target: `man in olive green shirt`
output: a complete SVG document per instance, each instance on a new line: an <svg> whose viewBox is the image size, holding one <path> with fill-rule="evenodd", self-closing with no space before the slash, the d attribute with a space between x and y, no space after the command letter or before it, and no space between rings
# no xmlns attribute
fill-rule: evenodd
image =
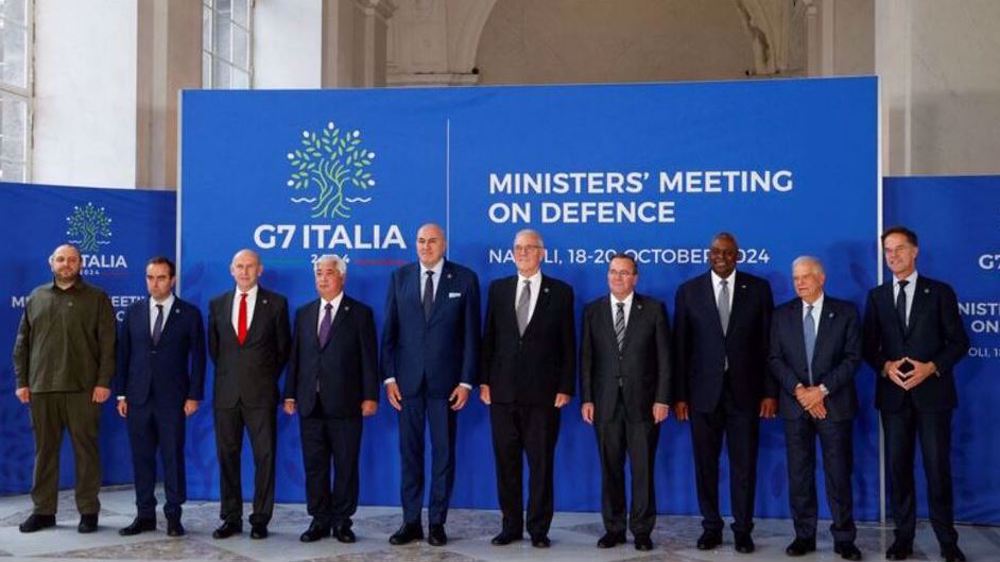
<svg viewBox="0 0 1000 562"><path fill-rule="evenodd" d="M96 532L100 505L98 496L101 480L98 450L98 430L101 406L110 396L110 385L115 363L115 318L110 299L103 291L84 282L80 277L81 253L73 245L60 245L49 258L54 281L35 288L28 299L19 326L13 357L17 381L15 394L23 404L29 405L36 448L35 464L31 494L34 505L33 514L19 526L21 532L32 532L55 525L59 470L58 466L61 440L64 431L68 431L76 457L76 504L81 517L78 532L85 533Z"/></svg>

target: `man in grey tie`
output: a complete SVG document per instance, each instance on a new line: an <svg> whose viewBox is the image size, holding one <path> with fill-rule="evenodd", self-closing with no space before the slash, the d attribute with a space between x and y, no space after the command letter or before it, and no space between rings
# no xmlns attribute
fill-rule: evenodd
<svg viewBox="0 0 1000 562"><path fill-rule="evenodd" d="M358 463L364 417L376 414L378 393L376 336L372 308L343 293L347 270L347 263L337 255L322 255L314 263L315 284L319 298L297 309L284 394L284 410L287 415L299 414L303 456L306 478L307 511L312 518L309 528L299 536L302 542L313 542L332 535L341 543L354 543L351 518L357 508L360 477ZM331 459L335 473L331 484Z"/></svg>
<svg viewBox="0 0 1000 562"><path fill-rule="evenodd" d="M742 553L754 552L752 537L759 429L759 418L773 418L777 407L777 386L768 374L767 355L773 299L770 286L765 279L736 270L739 252L735 237L723 231L714 237L708 252L711 270L680 285L676 295L674 334L674 407L678 420L685 421L690 415L698 497L704 532L696 543L699 550L710 550L721 544L724 523L720 515L718 495L719 459L724 436L730 463L730 491L735 549Z"/></svg>
<svg viewBox="0 0 1000 562"><path fill-rule="evenodd" d="M834 551L847 560L861 560L861 553L855 545L856 531L852 509L851 473L853 466L852 425L857 409L854 375L861 361L861 335L857 309L852 303L824 294L825 272L819 259L803 255L793 262L792 275L797 297L777 308L772 318L769 359L770 371L781 387L779 411L784 421L788 463L789 499L795 530L795 540L785 548L788 556L802 556L815 550L818 512L815 479L817 435L821 444L828 502L832 518L831 530L834 540Z"/></svg>
<svg viewBox="0 0 1000 562"><path fill-rule="evenodd" d="M575 339L573 290L568 284L541 273L541 264L545 255L544 242L535 230L522 230L515 237L513 251L518 274L493 281L489 289L483 340L483 364L479 398L489 406L497 474L498 493L503 519L502 531L491 540L494 545L502 546L522 539L525 525L536 548L550 547L548 535L553 513L553 460L559 429L560 409L570 401L575 385ZM529 492L526 522L523 515L522 461L526 455L529 468Z"/></svg>

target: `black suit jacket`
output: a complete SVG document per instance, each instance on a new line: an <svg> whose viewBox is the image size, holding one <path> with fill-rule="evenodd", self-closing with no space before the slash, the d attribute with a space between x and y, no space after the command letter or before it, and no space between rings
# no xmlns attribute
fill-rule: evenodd
<svg viewBox="0 0 1000 562"><path fill-rule="evenodd" d="M575 340L574 297L572 288L563 281L543 275L535 309L523 335L519 335L515 310L515 300L518 275L493 281L489 289L482 349L483 367L481 384L490 385L491 400L496 403L514 403L530 405L553 405L557 393L573 395L575 386Z"/></svg>
<svg viewBox="0 0 1000 562"><path fill-rule="evenodd" d="M296 400L300 415L308 416L315 406L318 380L324 414L335 417L361 417L361 401L378 399L377 344L372 308L344 294L332 323L329 341L321 348L319 344L318 329L321 300L317 299L299 308L295 317L293 343L285 383L284 398Z"/></svg>
<svg viewBox="0 0 1000 562"><path fill-rule="evenodd" d="M120 327L117 348L117 371L114 380L114 392L116 396L125 396L129 405L141 405L147 402L151 394L156 394L156 403L175 405L179 409L187 399L200 401L202 397L206 359L205 350L205 338L201 312L197 307L175 297L171 310L165 312L165 321L159 342L154 344L151 337L149 301L147 297L128 306Z"/></svg>
<svg viewBox="0 0 1000 562"><path fill-rule="evenodd" d="M654 402L669 404L671 400L670 391L671 368L669 350L670 343L669 324L663 303L655 299L634 293L622 348L618 348L609 296L602 297L588 304L583 312L580 359L581 401L595 403L595 423L613 416L619 390L618 379L622 381L621 388L627 419L636 422L652 421L652 406Z"/></svg>
<svg viewBox="0 0 1000 562"><path fill-rule="evenodd" d="M730 383L739 409L757 412L762 397L777 398L777 386L768 371L767 359L773 298L770 286L765 279L737 271L731 289L733 296L728 332L724 336L719 318L710 271L681 284L676 294L674 331L675 385L674 400L689 402L691 407L700 412L713 412L717 406L723 391L725 362L728 357Z"/></svg>
<svg viewBox="0 0 1000 562"><path fill-rule="evenodd" d="M933 361L939 372L910 391L914 406L920 411L944 411L952 409L958 404L954 381L953 366L967 354L970 343L960 316L955 293L949 285L918 274L907 330L903 328L896 314L892 280L872 289L868 295L864 321L863 356L877 374L876 407L889 412L898 411L904 404L905 391L882 374L885 361L909 357L923 362Z"/></svg>
<svg viewBox="0 0 1000 562"><path fill-rule="evenodd" d="M793 419L808 415L795 398L795 387L799 384L806 386L824 385L829 392L824 402L830 421L852 420L857 410L857 398L853 378L861 362L861 333L857 310L852 303L825 295L818 328L812 363L812 381L810 381L805 348L803 309L802 299L796 298L778 307L772 316L769 363L771 372L781 387L779 411L783 418Z"/></svg>
<svg viewBox="0 0 1000 562"><path fill-rule="evenodd" d="M221 408L233 408L240 402L247 407L276 407L278 400L277 382L289 356L291 339L286 297L259 287L253 315L244 344L240 345L231 321L234 291L227 291L210 302L208 329L209 353L215 365L214 406Z"/></svg>

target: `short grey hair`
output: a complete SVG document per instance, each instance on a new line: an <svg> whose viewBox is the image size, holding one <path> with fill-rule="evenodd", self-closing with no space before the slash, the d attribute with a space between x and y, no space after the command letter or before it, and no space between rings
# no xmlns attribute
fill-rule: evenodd
<svg viewBox="0 0 1000 562"><path fill-rule="evenodd" d="M314 261L314 271L318 269L323 262L332 262L342 277L347 275L347 264L342 257L335 254L322 254Z"/></svg>
<svg viewBox="0 0 1000 562"><path fill-rule="evenodd" d="M514 240L522 236L530 236L535 237L538 241L538 245L543 248L545 247L544 241L540 233L535 230L530 228L526 228L518 231L515 235Z"/></svg>
<svg viewBox="0 0 1000 562"><path fill-rule="evenodd" d="M808 264L813 266L816 272L825 275L825 269L820 259L814 256L808 255L802 255L793 260L792 265L793 272L796 266Z"/></svg>

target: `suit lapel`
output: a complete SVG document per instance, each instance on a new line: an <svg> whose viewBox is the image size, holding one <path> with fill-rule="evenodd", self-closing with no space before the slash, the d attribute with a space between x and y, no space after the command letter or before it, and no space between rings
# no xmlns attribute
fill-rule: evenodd
<svg viewBox="0 0 1000 562"><path fill-rule="evenodd" d="M247 334L247 342L261 330L260 325L264 323L264 320L270 316L269 310L270 308L270 293L258 286L258 292L252 316L248 320L249 324Z"/></svg>
<svg viewBox="0 0 1000 562"><path fill-rule="evenodd" d="M172 332L171 327L180 321L181 310L180 301L176 296L169 310L164 309L163 325L161 331L161 341L168 336L168 329ZM149 306L146 306L147 317L149 313Z"/></svg>
<svg viewBox="0 0 1000 562"><path fill-rule="evenodd" d="M338 328L343 324L345 317L351 313L353 301L348 296L344 295L332 322L330 336L327 342L328 346L337 333Z"/></svg>
<svg viewBox="0 0 1000 562"><path fill-rule="evenodd" d="M150 299L148 297L142 301L144 305L139 312L140 325L144 327L145 332L150 345L152 345L151 321L150 318ZM162 332L161 334L161 340L162 338Z"/></svg>
<svg viewBox="0 0 1000 562"><path fill-rule="evenodd" d="M633 300L626 325L622 346L622 352L627 348L631 339L631 335L636 331L633 327L637 322L641 322L644 317L644 303L642 298L637 294L633 292ZM612 335L614 331L612 327Z"/></svg>
<svg viewBox="0 0 1000 562"><path fill-rule="evenodd" d="M532 326L536 324L535 320L539 315L544 313L544 311L548 305L550 298L550 283L548 279L545 275L542 275L541 285L534 310L531 315L530 319L525 329L525 333L532 329ZM516 321L516 313L515 315L515 323Z"/></svg>
<svg viewBox="0 0 1000 562"><path fill-rule="evenodd" d="M908 336L916 323L920 321L927 309L927 305L931 296L931 290L924 278L918 275L909 317L909 321L903 335Z"/></svg>
<svg viewBox="0 0 1000 562"><path fill-rule="evenodd" d="M802 302L800 298L796 298L793 305L787 312L790 316L790 324L794 332L792 341L796 342L795 351L802 359L803 364L808 363L808 357L806 352L804 330L804 311ZM815 356L815 348L814 350L814 358Z"/></svg>
<svg viewBox="0 0 1000 562"><path fill-rule="evenodd" d="M825 350L833 330L833 326L836 321L837 315L837 310L835 305L826 297L817 329L817 339L814 351L814 359L820 355L821 349Z"/></svg>
<svg viewBox="0 0 1000 562"><path fill-rule="evenodd" d="M235 291L230 291L225 294L225 299L223 311L223 318L219 319L219 323L228 327L228 332L232 335L233 339L238 341L238 335L236 329L234 328L232 319L233 313L233 302L235 298Z"/></svg>
<svg viewBox="0 0 1000 562"><path fill-rule="evenodd" d="M716 300L714 282L711 272L705 274L704 281L700 285L701 300L706 306L706 315L710 310L716 320L714 325L718 326L718 335L723 338L725 333L721 324L721 320L719 317L718 305ZM730 325L732 325L733 312L731 308L730 315ZM734 305L736 299L734 297Z"/></svg>
<svg viewBox="0 0 1000 562"><path fill-rule="evenodd" d="M454 286L454 272L449 262L445 261L438 284L433 303L430 318L429 316L428 323L433 322L439 311L443 306L445 300L449 298L450 291Z"/></svg>

